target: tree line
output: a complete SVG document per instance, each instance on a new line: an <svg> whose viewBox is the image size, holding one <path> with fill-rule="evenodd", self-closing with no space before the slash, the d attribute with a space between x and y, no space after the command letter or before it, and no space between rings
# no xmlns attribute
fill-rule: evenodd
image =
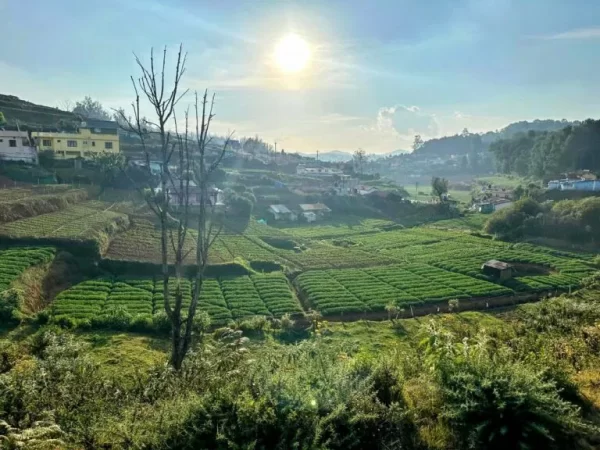
<svg viewBox="0 0 600 450"><path fill-rule="evenodd" d="M491 144L489 148L495 158L497 169L504 173L516 173L522 176L530 176L547 180L559 177L563 173L576 170L587 169L593 171L600 171L600 154L597 145L600 139L600 121L589 119L578 125L569 125L560 130L551 132L542 132L530 131L518 134L510 139L502 139Z"/></svg>

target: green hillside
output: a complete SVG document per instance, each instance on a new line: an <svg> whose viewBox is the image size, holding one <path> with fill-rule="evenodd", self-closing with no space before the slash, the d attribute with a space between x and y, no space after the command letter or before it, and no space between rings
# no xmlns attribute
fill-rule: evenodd
<svg viewBox="0 0 600 450"><path fill-rule="evenodd" d="M0 111L4 114L6 122L5 128L12 128L18 125L21 130L58 129L68 129L76 127L80 119L78 115L60 109L32 103L11 95L0 94Z"/></svg>

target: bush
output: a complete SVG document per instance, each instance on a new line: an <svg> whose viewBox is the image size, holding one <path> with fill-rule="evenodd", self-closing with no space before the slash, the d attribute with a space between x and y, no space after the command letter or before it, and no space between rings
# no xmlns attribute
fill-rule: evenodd
<svg viewBox="0 0 600 450"><path fill-rule="evenodd" d="M20 314L20 310L24 302L23 292L14 288L12 289L8 289L0 293L0 321L13 323L19 321L21 317Z"/></svg>

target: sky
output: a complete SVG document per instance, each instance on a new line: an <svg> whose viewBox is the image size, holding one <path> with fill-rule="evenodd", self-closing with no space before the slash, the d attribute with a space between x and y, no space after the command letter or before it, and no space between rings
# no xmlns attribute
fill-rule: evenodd
<svg viewBox="0 0 600 450"><path fill-rule="evenodd" d="M216 95L214 134L233 132L237 138L257 135L285 150L309 153L337 150L353 151L361 147L369 153L381 153L410 148L416 133L426 139L458 133L466 127L473 133L499 129L514 121L550 118L576 120L599 116L600 105L600 2L585 0L295 0L105 0L101 2L74 0L0 0L3 44L0 48L0 92L41 104L60 107L89 95L109 108L129 108L134 95L130 77L140 76L133 54L148 62L151 47L158 53L168 47L167 67L172 66L179 44L183 44L188 60L182 85L191 91L208 89ZM290 33L300 37L311 51L306 68L291 74L281 69L273 55L278 42ZM178 104L182 111L194 101L192 93ZM151 117L151 108L144 106L143 112Z"/></svg>

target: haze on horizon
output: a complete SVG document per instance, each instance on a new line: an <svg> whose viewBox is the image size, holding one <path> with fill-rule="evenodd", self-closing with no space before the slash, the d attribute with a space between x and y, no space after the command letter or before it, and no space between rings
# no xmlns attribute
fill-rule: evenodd
<svg viewBox="0 0 600 450"><path fill-rule="evenodd" d="M597 82L600 42L600 5L584 0L528 0L436 0L432 2L339 0L267 1L113 0L96 3L71 0L0 2L5 43L0 49L0 92L52 107L90 95L108 108L127 107L133 96L129 75L137 73L132 51L146 59L150 48L160 49L167 44L173 57L180 42L188 53L188 71L182 84L194 90L208 88L217 92L217 118L213 130L221 134L234 129L238 137L257 134L281 148L307 153L363 148L371 154L410 148L415 133L427 138L457 133L466 127L472 132L495 130L515 121L551 118L574 120L596 116L600 102L600 86Z"/></svg>

